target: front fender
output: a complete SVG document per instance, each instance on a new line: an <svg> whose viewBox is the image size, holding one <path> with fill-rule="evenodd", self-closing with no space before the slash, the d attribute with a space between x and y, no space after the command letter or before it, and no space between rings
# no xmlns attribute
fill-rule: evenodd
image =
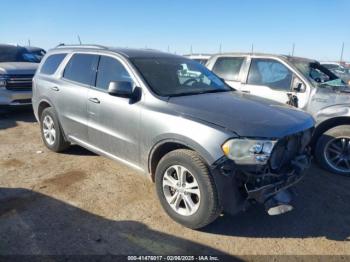
<svg viewBox="0 0 350 262"><path fill-rule="evenodd" d="M316 126L320 125L323 122L332 118L343 117L350 117L350 104L337 104L339 105L334 105L327 107L324 108L318 111L315 116L316 124Z"/></svg>
<svg viewBox="0 0 350 262"><path fill-rule="evenodd" d="M204 147L200 144L193 140L185 136L184 136L177 134L171 133L167 133L159 136L155 138L153 142L154 145L149 152L148 163L150 167L151 160L153 156L153 154L158 148L167 143L176 143L187 147L199 153L208 164L209 165L214 162L216 161L211 153Z"/></svg>

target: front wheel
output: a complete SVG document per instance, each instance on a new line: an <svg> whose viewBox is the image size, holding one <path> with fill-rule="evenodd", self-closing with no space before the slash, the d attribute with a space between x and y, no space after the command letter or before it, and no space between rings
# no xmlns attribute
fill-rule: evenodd
<svg viewBox="0 0 350 262"><path fill-rule="evenodd" d="M319 163L326 169L331 172L342 175L350 176L350 125L341 125L328 130L318 139L315 151L315 156Z"/></svg>
<svg viewBox="0 0 350 262"><path fill-rule="evenodd" d="M180 149L171 152L164 156L160 161L157 167L155 180L158 197L163 207L169 216L177 222L185 226L193 229L197 229L205 226L213 221L217 218L221 211L219 204L217 190L210 172L206 164L200 156L195 152L190 150Z"/></svg>

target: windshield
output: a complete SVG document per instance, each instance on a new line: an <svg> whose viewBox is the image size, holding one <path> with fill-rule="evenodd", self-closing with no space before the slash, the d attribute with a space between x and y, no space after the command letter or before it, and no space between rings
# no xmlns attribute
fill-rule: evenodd
<svg viewBox="0 0 350 262"><path fill-rule="evenodd" d="M46 51L42 49L33 49L27 48L27 53L25 53L26 56L30 55L30 56L32 60L35 59L33 60L38 61L40 62L45 54L46 54Z"/></svg>
<svg viewBox="0 0 350 262"><path fill-rule="evenodd" d="M233 91L226 84L204 66L192 60L184 58L135 58L131 60L135 66L140 72L152 90L152 91L161 96L177 96L216 92Z"/></svg>
<svg viewBox="0 0 350 262"><path fill-rule="evenodd" d="M0 47L0 62L25 62L40 63L41 58L34 54L28 51L24 48L15 46L7 46L3 47Z"/></svg>
<svg viewBox="0 0 350 262"><path fill-rule="evenodd" d="M316 62L305 61L301 60L291 60L291 61L298 70L307 78L313 82L315 82L319 85L324 85L326 84L331 85L335 85L337 86L346 84L343 81L328 69L322 65Z"/></svg>

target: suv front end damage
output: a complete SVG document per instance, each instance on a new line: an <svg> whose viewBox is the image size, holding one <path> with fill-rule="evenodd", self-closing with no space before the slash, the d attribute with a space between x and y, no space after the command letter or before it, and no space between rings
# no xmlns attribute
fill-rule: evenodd
<svg viewBox="0 0 350 262"><path fill-rule="evenodd" d="M216 162L212 169L218 187L222 189L220 197L223 208L227 213L234 214L244 209L251 204L256 203L264 204L266 210L269 215L278 215L292 210L293 206L291 205L292 195L290 192L290 188L301 180L303 176L303 171L310 166L311 158L310 149L308 145L311 139L313 128L278 140L277 139L271 152L262 164L238 164L233 160L226 156ZM252 157L260 155L252 152Z"/></svg>

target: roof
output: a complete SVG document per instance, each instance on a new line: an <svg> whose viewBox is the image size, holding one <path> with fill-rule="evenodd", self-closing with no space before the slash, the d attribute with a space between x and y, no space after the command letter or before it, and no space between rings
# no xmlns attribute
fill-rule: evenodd
<svg viewBox="0 0 350 262"><path fill-rule="evenodd" d="M214 55L216 56L223 56L227 55L234 56L255 56L260 57L258 56L265 57L269 57L280 58L290 60L300 60L313 62L317 60L311 59L287 55L279 54L260 53L253 53L235 52L230 52L228 53L222 53Z"/></svg>
<svg viewBox="0 0 350 262"><path fill-rule="evenodd" d="M24 46L25 49L29 51L33 51L44 50L45 51L43 48L31 46Z"/></svg>
<svg viewBox="0 0 350 262"><path fill-rule="evenodd" d="M124 56L128 58L142 58L163 57L180 57L180 56L152 49L144 49L122 48L110 47L98 45L60 45L53 49L55 50L62 49L72 50L77 51L77 50L82 51L82 50L103 51L108 51L117 53Z"/></svg>

